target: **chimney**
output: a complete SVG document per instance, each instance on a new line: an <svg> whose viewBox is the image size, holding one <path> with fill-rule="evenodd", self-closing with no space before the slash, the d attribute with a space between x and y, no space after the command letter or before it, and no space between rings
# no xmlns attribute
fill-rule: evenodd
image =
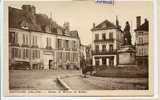
<svg viewBox="0 0 160 100"><path fill-rule="evenodd" d="M35 14L36 13L36 9L35 6L31 5L22 5L22 9L26 12L31 12L29 13Z"/></svg>
<svg viewBox="0 0 160 100"><path fill-rule="evenodd" d="M70 23L68 22L64 22L63 27L65 29L65 33L68 34L70 30Z"/></svg>
<svg viewBox="0 0 160 100"><path fill-rule="evenodd" d="M32 5L30 9L32 14L35 14L36 13L36 9L34 5Z"/></svg>
<svg viewBox="0 0 160 100"><path fill-rule="evenodd" d="M30 5L22 5L22 9L27 12L31 11L30 10Z"/></svg>
<svg viewBox="0 0 160 100"><path fill-rule="evenodd" d="M137 28L139 28L141 24L141 16L137 16L136 18L137 24Z"/></svg>
<svg viewBox="0 0 160 100"><path fill-rule="evenodd" d="M95 28L95 23L93 23L93 28Z"/></svg>

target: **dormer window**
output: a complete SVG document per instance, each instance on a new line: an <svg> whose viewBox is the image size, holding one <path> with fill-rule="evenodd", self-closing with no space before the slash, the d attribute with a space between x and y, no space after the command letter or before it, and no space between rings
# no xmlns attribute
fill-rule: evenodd
<svg viewBox="0 0 160 100"><path fill-rule="evenodd" d="M106 26L105 22L103 25L102 23L102 28L105 28Z"/></svg>
<svg viewBox="0 0 160 100"><path fill-rule="evenodd" d="M28 28L29 24L25 21L26 20L22 21L20 25L22 29L29 29L29 26Z"/></svg>
<svg viewBox="0 0 160 100"><path fill-rule="evenodd" d="M30 29L26 26L22 26L21 28L26 29Z"/></svg>

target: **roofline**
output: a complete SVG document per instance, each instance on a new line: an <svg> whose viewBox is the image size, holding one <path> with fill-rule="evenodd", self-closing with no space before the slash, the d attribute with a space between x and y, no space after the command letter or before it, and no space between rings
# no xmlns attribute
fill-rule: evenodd
<svg viewBox="0 0 160 100"><path fill-rule="evenodd" d="M144 30L140 29L142 30L138 29L133 30L136 32L139 31L144 31L149 32L149 30Z"/></svg>
<svg viewBox="0 0 160 100"><path fill-rule="evenodd" d="M59 34L55 33L51 34L53 33L44 32L40 31L29 30L21 28L8 28L11 29L17 29L30 32L38 32L43 34L47 34L59 36L63 36L72 38L77 39L81 39L79 37L75 37L64 35Z"/></svg>
<svg viewBox="0 0 160 100"><path fill-rule="evenodd" d="M92 33L93 31L104 30L116 29L122 32L123 32L121 29L117 28L109 28L107 29L91 29Z"/></svg>

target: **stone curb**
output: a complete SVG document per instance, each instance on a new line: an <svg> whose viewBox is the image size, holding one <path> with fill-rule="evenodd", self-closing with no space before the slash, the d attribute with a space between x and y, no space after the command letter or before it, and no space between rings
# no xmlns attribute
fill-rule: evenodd
<svg viewBox="0 0 160 100"><path fill-rule="evenodd" d="M71 90L71 88L62 80L60 76L58 76L57 78L58 84L59 82L61 86L62 84L62 87L66 90Z"/></svg>

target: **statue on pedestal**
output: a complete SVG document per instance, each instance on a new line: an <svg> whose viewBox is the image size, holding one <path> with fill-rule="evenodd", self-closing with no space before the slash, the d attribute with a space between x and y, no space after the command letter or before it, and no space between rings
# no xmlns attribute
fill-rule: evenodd
<svg viewBox="0 0 160 100"><path fill-rule="evenodd" d="M131 45L131 40L130 27L129 22L127 20L126 25L124 29L124 45Z"/></svg>

